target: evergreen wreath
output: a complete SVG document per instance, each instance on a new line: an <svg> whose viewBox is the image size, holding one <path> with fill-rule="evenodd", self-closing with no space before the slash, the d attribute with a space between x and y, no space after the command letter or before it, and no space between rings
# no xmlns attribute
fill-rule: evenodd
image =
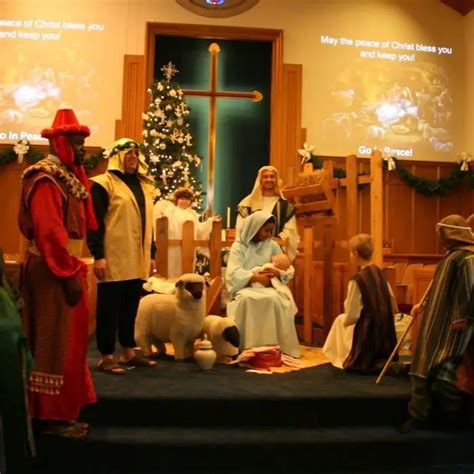
<svg viewBox="0 0 474 474"><path fill-rule="evenodd" d="M20 140L17 144L8 149L4 150L0 150L0 166L6 165L10 163L18 160L18 155L14 148L21 143L28 147L28 151L24 155L25 160L29 163L33 164L44 158L44 154L38 150L29 145L29 141Z"/></svg>
<svg viewBox="0 0 474 474"><path fill-rule="evenodd" d="M105 158L104 154L106 151L105 149L101 148L97 153L93 154L84 160L84 167L87 173L88 172L89 172L97 167L100 161L101 161ZM119 151L121 150L116 150L115 153Z"/></svg>
<svg viewBox="0 0 474 474"><path fill-rule="evenodd" d="M447 194L460 184L465 183L470 189L474 189L474 172L470 169L464 172L459 165L455 165L447 177L441 178L437 180L432 180L427 178L415 176L396 158L392 157L396 164L396 169L401 180L418 193L428 196L445 195ZM387 162L384 160L384 166L387 167Z"/></svg>

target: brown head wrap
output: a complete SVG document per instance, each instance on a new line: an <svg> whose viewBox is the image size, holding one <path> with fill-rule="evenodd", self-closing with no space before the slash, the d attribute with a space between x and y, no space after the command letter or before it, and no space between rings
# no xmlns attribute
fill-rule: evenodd
<svg viewBox="0 0 474 474"><path fill-rule="evenodd" d="M436 224L436 228L440 239L442 243L446 248L451 249L457 247L474 246L474 240L470 225L468 223L461 215L449 215Z"/></svg>

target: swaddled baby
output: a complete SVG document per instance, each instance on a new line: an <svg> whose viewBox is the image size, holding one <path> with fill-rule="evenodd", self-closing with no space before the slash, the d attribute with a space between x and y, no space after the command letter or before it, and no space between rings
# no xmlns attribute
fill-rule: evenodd
<svg viewBox="0 0 474 474"><path fill-rule="evenodd" d="M271 262L259 267L254 267L250 270L254 273L260 271L265 271L265 269L271 268L277 270L279 274L279 278L274 276L271 280L271 284L276 291L286 298L290 300L295 315L298 311L293 296L287 284L294 276L294 269L287 255L282 253L283 254L274 255ZM250 287L257 288L264 288L264 284L257 282L253 282Z"/></svg>
<svg viewBox="0 0 474 474"><path fill-rule="evenodd" d="M282 279L285 284L292 278L294 274L294 270L289 259L286 254L279 254L272 257L272 261L262 266L257 267L253 267L250 271L254 273L260 271L270 268L277 270L280 276L280 279L276 277L272 278L272 284L274 287L274 281ZM254 282L251 286L255 288L264 288L263 284L259 282Z"/></svg>

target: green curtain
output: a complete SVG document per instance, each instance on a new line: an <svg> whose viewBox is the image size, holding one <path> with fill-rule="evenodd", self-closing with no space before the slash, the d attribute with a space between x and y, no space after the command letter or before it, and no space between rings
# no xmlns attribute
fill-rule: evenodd
<svg viewBox="0 0 474 474"><path fill-rule="evenodd" d="M270 141L271 65L272 43L263 41L217 40L167 36L157 36L155 40L155 52L154 75L155 79L162 77L160 68L170 60L180 72L173 78L184 89L209 89L209 76L210 56L208 49L211 42L217 42L222 50L219 54L217 88L223 91L240 91L251 92L258 89L263 95L263 100L257 104L247 99L228 99L222 98L217 100L216 137L215 188L214 205L216 212L222 215L225 221L227 207L232 208L232 226L235 226L235 208L239 201L251 191L258 168L269 163ZM186 100L192 111L189 117L197 153L204 158L198 177L206 191L209 120L209 99L187 95Z"/></svg>

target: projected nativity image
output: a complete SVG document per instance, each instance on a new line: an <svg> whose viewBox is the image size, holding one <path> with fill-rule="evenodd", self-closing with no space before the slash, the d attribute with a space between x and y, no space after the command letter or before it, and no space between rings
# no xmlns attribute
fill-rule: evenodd
<svg viewBox="0 0 474 474"><path fill-rule="evenodd" d="M13 141L24 139L33 142L43 142L39 132L52 120L57 109L65 106L74 107L80 119L87 120L97 140L97 134L103 122L98 106L101 95L101 85L98 79L99 66L95 41L105 28L103 24L60 20L47 20L40 17L24 19L8 19L0 20L0 44L2 48L3 67L0 71L0 140Z"/></svg>
<svg viewBox="0 0 474 474"><path fill-rule="evenodd" d="M320 122L321 146L331 147L336 143L346 144L357 150L360 156L368 156L374 148L382 149L386 153L403 158L411 158L452 152L455 148L455 132L453 85L446 64L441 64L441 58L448 62L453 51L449 48L391 41L387 51L383 51L383 42L371 42L372 50L359 48L357 57L344 60L342 56L331 64L330 80L325 84L327 103L323 105L324 111ZM433 55L440 64L426 60ZM321 36L322 43L333 38Z"/></svg>

